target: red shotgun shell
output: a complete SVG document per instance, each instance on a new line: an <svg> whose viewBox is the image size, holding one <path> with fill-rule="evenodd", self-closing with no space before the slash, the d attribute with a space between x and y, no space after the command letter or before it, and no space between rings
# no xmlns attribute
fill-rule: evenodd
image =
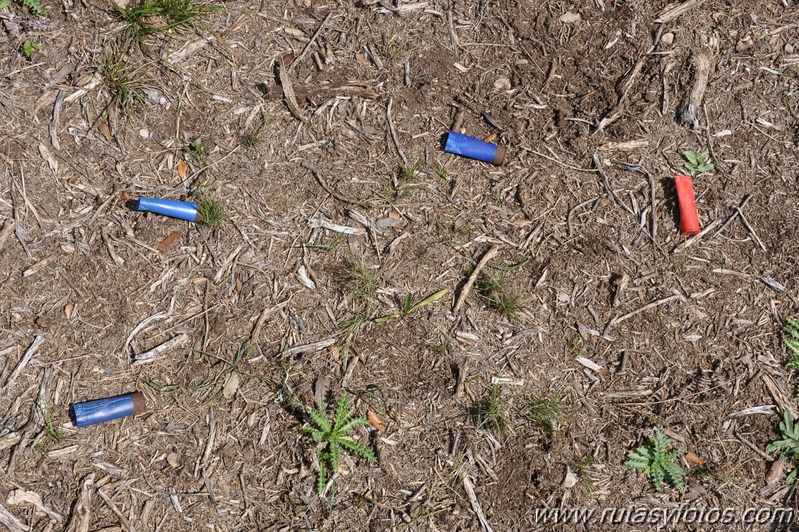
<svg viewBox="0 0 799 532"><path fill-rule="evenodd" d="M680 217L680 230L681 234L689 236L698 234L701 230L691 178L690 176L679 175L675 177L675 181L679 207Z"/></svg>

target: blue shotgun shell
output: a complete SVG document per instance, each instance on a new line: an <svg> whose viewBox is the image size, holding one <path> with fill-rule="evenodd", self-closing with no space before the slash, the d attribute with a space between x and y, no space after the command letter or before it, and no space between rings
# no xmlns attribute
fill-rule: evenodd
<svg viewBox="0 0 799 532"><path fill-rule="evenodd" d="M129 394L78 403L74 403L71 407L76 426L79 428L141 413L146 410L146 406L144 395L140 392L134 392Z"/></svg>
<svg viewBox="0 0 799 532"><path fill-rule="evenodd" d="M147 211L167 216L192 222L201 222L202 220L198 212L198 207L196 203L191 202L154 198L149 198L141 197L135 202L134 209L140 211Z"/></svg>
<svg viewBox="0 0 799 532"><path fill-rule="evenodd" d="M479 139L458 133L454 131L450 131L447 136L444 150L447 152L487 162L499 166L503 164L508 150L503 146L499 146L483 141Z"/></svg>

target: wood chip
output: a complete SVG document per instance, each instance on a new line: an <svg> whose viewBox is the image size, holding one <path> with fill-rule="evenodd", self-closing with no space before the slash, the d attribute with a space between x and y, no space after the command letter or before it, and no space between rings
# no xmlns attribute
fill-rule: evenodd
<svg viewBox="0 0 799 532"><path fill-rule="evenodd" d="M174 349L181 347L187 343L189 339L189 337L185 332L174 337L147 351L136 356L132 364L134 366L144 365L154 361L163 354Z"/></svg>
<svg viewBox="0 0 799 532"><path fill-rule="evenodd" d="M278 58L276 62L277 66L278 74L285 101L289 110L293 116L302 122L306 122L302 110L298 104L291 80L286 67L282 58Z"/></svg>
<svg viewBox="0 0 799 532"><path fill-rule="evenodd" d="M669 22L677 18L691 9L701 4L705 0L688 0L679 4L671 4L656 14L655 22L661 24Z"/></svg>

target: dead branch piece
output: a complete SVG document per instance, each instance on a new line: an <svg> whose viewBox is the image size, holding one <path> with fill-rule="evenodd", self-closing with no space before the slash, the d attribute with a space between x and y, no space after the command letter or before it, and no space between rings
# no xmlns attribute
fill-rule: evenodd
<svg viewBox="0 0 799 532"><path fill-rule="evenodd" d="M335 344L335 339L329 339L311 344L307 344L293 347L286 350L282 352L283 355L290 356L296 354L308 352L315 352L331 346Z"/></svg>
<svg viewBox="0 0 799 532"><path fill-rule="evenodd" d="M301 61L307 53L312 45L314 44L318 37L320 33L327 23L332 16L333 12L331 11L325 18L319 26L309 41L300 53L294 60L288 68L289 73L293 68L293 67ZM281 85L283 82L281 78Z"/></svg>
<svg viewBox="0 0 799 532"><path fill-rule="evenodd" d="M478 276L482 270L493 257L497 255L498 251L498 246L492 246L483 256L475 267L459 294L452 310L453 314L457 314L461 308L473 286Z"/></svg>
<svg viewBox="0 0 799 532"><path fill-rule="evenodd" d="M408 167L408 161L401 147L396 130L393 123L392 116L393 98L389 98L387 106L387 123L394 143L400 158L405 166Z"/></svg>
<svg viewBox="0 0 799 532"><path fill-rule="evenodd" d="M482 510L474 490L474 485L469 475L468 474L463 476L463 486L473 510L477 516L480 523L484 531L485 532L493 532L492 528L488 522Z"/></svg>
<svg viewBox="0 0 799 532"><path fill-rule="evenodd" d="M30 528L20 521L11 513L4 507L0 504L0 524L4 525L10 532L29 532Z"/></svg>
<svg viewBox="0 0 799 532"><path fill-rule="evenodd" d="M8 378L4 386L4 390L7 391L14 383L44 341L44 337L40 335L37 335L32 343Z"/></svg>
<svg viewBox="0 0 799 532"><path fill-rule="evenodd" d="M101 489L98 489L97 492L100 497L106 504L116 516L119 520L124 529L131 531L133 530L130 523L123 513L119 509L109 496L104 493Z"/></svg>
<svg viewBox="0 0 799 532"><path fill-rule="evenodd" d="M746 206L753 196L750 194L746 194L739 205L730 215L725 221L719 229L714 233L713 238L714 238L721 234L727 227L731 223L732 223L739 214Z"/></svg>
<svg viewBox="0 0 799 532"><path fill-rule="evenodd" d="M15 223L13 219L7 219L0 230L0 250L1 252L14 230L15 228Z"/></svg>
<svg viewBox="0 0 799 532"><path fill-rule="evenodd" d="M458 43L457 35L455 33L453 23L452 13L451 9L448 9L446 15L447 26L451 44L455 58L457 59L459 54Z"/></svg>
<svg viewBox="0 0 799 532"><path fill-rule="evenodd" d="M189 340L189 335L182 333L141 354L137 355L132 363L133 366L148 364L156 360L161 354L182 346Z"/></svg>
<svg viewBox="0 0 799 532"><path fill-rule="evenodd" d="M756 242L763 251L767 251L765 246L760 239L752 227L743 213L740 207L736 207L738 214L743 224L750 233Z"/></svg>
<svg viewBox="0 0 799 532"><path fill-rule="evenodd" d="M282 57L278 57L276 62L277 64L278 74L285 101L292 115L303 123L307 120L303 117L302 111L297 102L297 98L294 92L292 83L288 72Z"/></svg>
<svg viewBox="0 0 799 532"><path fill-rule="evenodd" d="M69 523L65 530L68 532L88 532L91 524L91 500L94 487L94 480L95 476L93 472L84 478L78 499L73 509Z"/></svg>
<svg viewBox="0 0 799 532"><path fill-rule="evenodd" d="M63 517L46 506L43 503L41 496L37 493L33 491L29 491L20 489L12 490L6 502L12 505L18 505L24 503L30 504L47 515L51 522L56 523L63 521Z"/></svg>
<svg viewBox="0 0 799 532"><path fill-rule="evenodd" d="M608 326L613 326L638 314L645 311L676 300L685 301L685 297L680 294L676 294L649 303L637 309L619 317L611 319Z"/></svg>
<svg viewBox="0 0 799 532"><path fill-rule="evenodd" d="M661 24L669 22L677 18L691 9L701 4L705 0L688 0L680 4L675 5L673 4L662 10L656 15L655 22Z"/></svg>
<svg viewBox="0 0 799 532"><path fill-rule="evenodd" d="M303 159L301 166L311 172L319 184L330 196L343 202L359 206L365 209L369 209L369 206L359 201L347 197L331 189L324 180L318 167L309 161Z"/></svg>
<svg viewBox="0 0 799 532"><path fill-rule="evenodd" d="M639 76L648 55L643 55L636 63L626 76L620 82L617 87L618 97L616 105L610 110L604 116L597 125L596 132L602 131L606 127L617 120L621 115L629 91Z"/></svg>
<svg viewBox="0 0 799 532"><path fill-rule="evenodd" d="M695 69L693 85L688 99L684 104L680 116L681 123L689 125L694 129L699 129L699 113L708 83L710 72L712 67L710 54L706 51L695 52L692 56L692 61Z"/></svg>

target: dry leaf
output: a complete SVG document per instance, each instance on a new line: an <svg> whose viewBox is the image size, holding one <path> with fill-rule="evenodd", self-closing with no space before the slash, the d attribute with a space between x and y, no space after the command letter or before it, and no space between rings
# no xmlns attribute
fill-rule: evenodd
<svg viewBox="0 0 799 532"><path fill-rule="evenodd" d="M386 430L379 415L375 412L371 410L367 412L367 418L372 426L376 428L378 431L383 432Z"/></svg>
<svg viewBox="0 0 799 532"><path fill-rule="evenodd" d="M581 15L578 13L573 13L570 11L562 15L559 20L564 23L572 23L577 22L581 20Z"/></svg>
<svg viewBox="0 0 799 532"><path fill-rule="evenodd" d="M532 225L532 221L525 218L515 218L512 222L516 227L523 228Z"/></svg>
<svg viewBox="0 0 799 532"><path fill-rule="evenodd" d="M188 166L185 160L181 159L177 164L177 170L178 176L182 179L186 177Z"/></svg>
<svg viewBox="0 0 799 532"><path fill-rule="evenodd" d="M119 202L123 203L127 202L130 198L130 194L126 191L122 191L119 195Z"/></svg>
<svg viewBox="0 0 799 532"><path fill-rule="evenodd" d="M76 183L80 177L79 174L75 173L69 179L68 177L67 183L70 185L72 185Z"/></svg>
<svg viewBox="0 0 799 532"><path fill-rule="evenodd" d="M109 143L113 141L113 137L109 126L106 121L100 121L97 125L98 129L102 135Z"/></svg>
<svg viewBox="0 0 799 532"><path fill-rule="evenodd" d="M785 462L781 460L776 460L771 466L765 477L765 481L767 486L772 486L776 484L781 481L784 473Z"/></svg>
<svg viewBox="0 0 799 532"><path fill-rule="evenodd" d="M495 140L497 136L496 133L492 133L485 137L484 140L486 142L493 143Z"/></svg>
<svg viewBox="0 0 799 532"><path fill-rule="evenodd" d="M237 391L239 387L240 379L238 373L233 372L229 374L229 375L224 386L223 391L223 395L226 399L230 399L234 396Z"/></svg>
<svg viewBox="0 0 799 532"><path fill-rule="evenodd" d="M67 320L71 320L75 306L74 303L69 302L71 303L67 303L64 307L64 313Z"/></svg>
<svg viewBox="0 0 799 532"><path fill-rule="evenodd" d="M358 52L355 54L355 58L358 63L363 66L367 66L369 62L365 55L361 52Z"/></svg>
<svg viewBox="0 0 799 532"><path fill-rule="evenodd" d="M700 457L694 453L692 452L688 452L685 456L686 461L692 464L697 465L704 465L706 462L706 460Z"/></svg>
<svg viewBox="0 0 799 532"><path fill-rule="evenodd" d="M175 244L181 240L182 236L182 231L173 231L165 237L156 245L156 249L160 252L162 252Z"/></svg>

